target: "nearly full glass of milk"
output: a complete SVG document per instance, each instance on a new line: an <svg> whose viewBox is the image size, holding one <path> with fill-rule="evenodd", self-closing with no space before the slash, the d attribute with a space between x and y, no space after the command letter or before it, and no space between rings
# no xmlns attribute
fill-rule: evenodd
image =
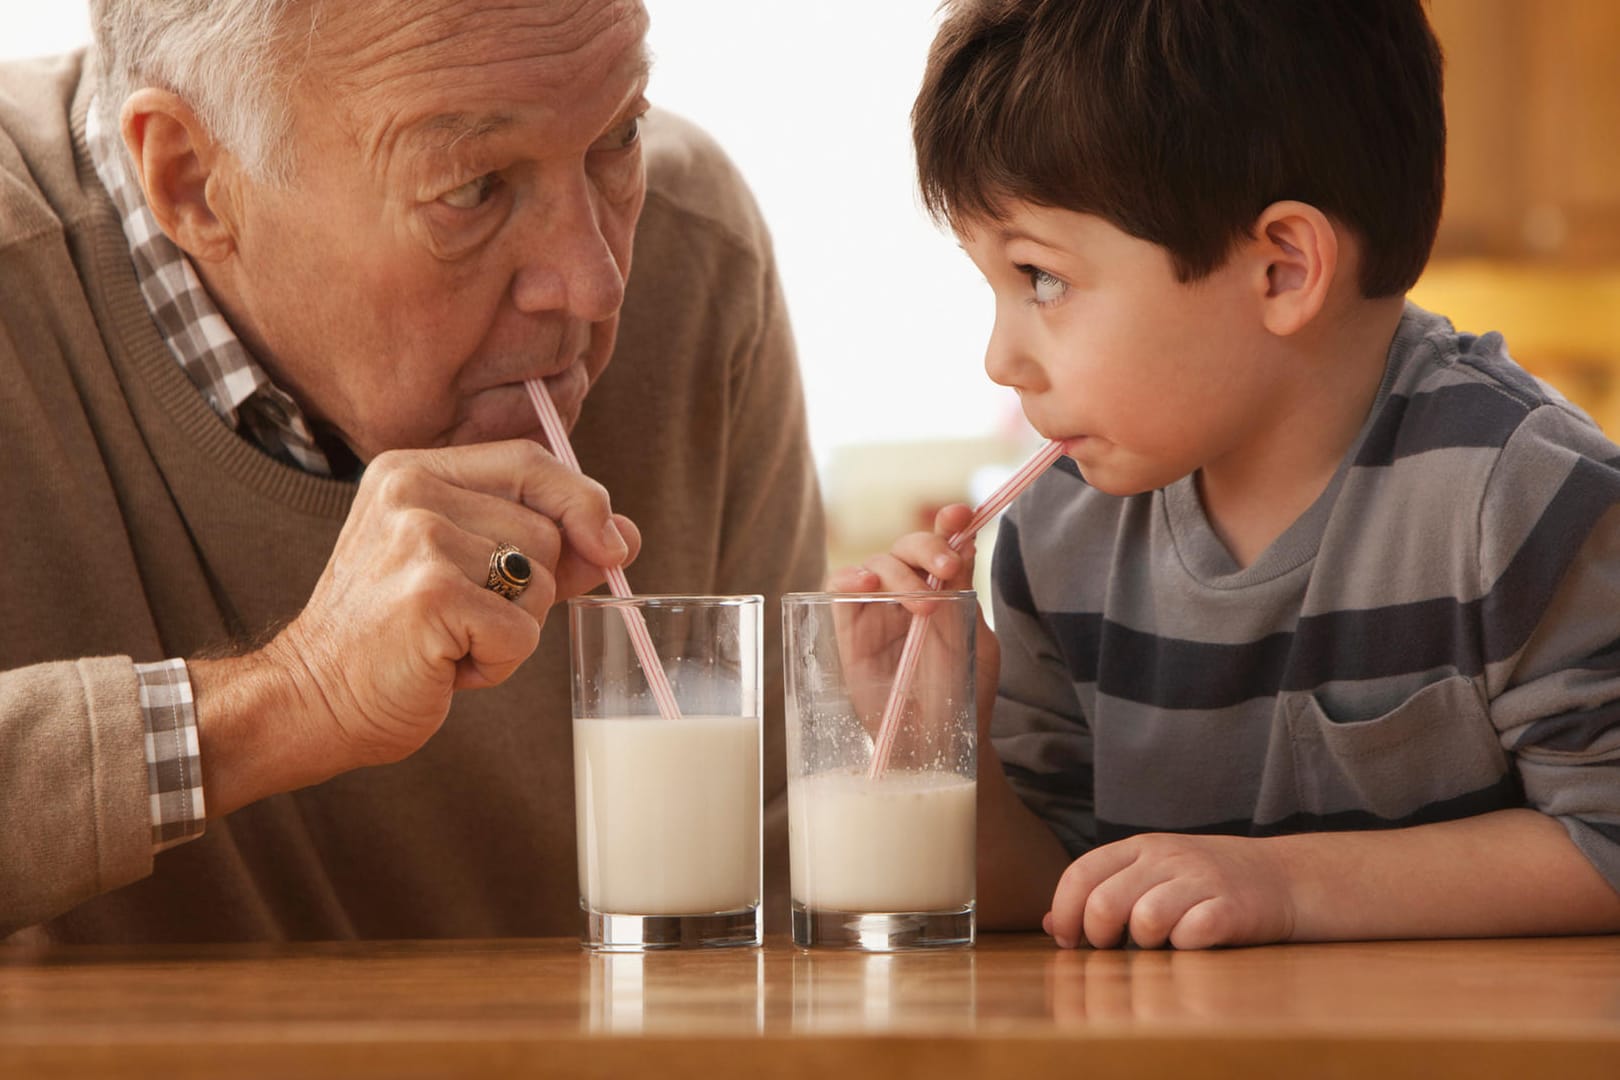
<svg viewBox="0 0 1620 1080"><path fill-rule="evenodd" d="M978 609L973 591L858 594L800 593L783 597L783 618L791 889L794 941L800 945L884 950L973 943L975 932L976 748L974 648ZM897 674L907 653L911 654L901 694L896 693Z"/></svg>
<svg viewBox="0 0 1620 1080"><path fill-rule="evenodd" d="M570 601L577 854L585 943L592 948L621 951L688 945L750 945L760 943L761 841L762 598L758 596L639 596L625 600L590 595ZM664 693L642 664L649 647L663 675Z"/></svg>

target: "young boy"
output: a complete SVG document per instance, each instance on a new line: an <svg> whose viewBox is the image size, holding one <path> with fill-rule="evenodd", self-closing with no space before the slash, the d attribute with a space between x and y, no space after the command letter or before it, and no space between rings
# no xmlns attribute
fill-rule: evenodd
<svg viewBox="0 0 1620 1080"><path fill-rule="evenodd" d="M1578 933L1620 928L1620 452L1585 417L1513 364L1498 335L1470 336L1403 300L1426 262L1441 209L1444 162L1441 57L1418 0L956 0L937 36L913 118L922 193L931 212L949 222L996 295L996 319L985 362L992 380L1015 389L1033 426L1067 452L1015 505L999 530L993 570L1001 681L980 758L980 913L986 927L1044 926L1060 945L1197 947L1289 940ZM851 590L920 588L927 572L966 588L974 553L952 554L943 540L969 516L960 506L831 585ZM981 678L996 679L998 640L982 627Z"/></svg>

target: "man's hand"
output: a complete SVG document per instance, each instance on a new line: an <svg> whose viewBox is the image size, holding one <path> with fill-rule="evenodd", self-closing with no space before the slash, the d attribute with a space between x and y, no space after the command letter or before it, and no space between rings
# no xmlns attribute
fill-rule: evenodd
<svg viewBox="0 0 1620 1080"><path fill-rule="evenodd" d="M1249 837L1147 834L1098 847L1074 861L1062 875L1042 926L1060 947L1071 948L1082 943L1105 949L1130 941L1147 949L1170 945L1181 949L1276 942L1291 938L1295 922L1295 903L1287 868L1269 841Z"/></svg>
<svg viewBox="0 0 1620 1080"><path fill-rule="evenodd" d="M606 490L569 470L534 442L516 440L493 444L383 454L371 462L332 555L305 608L264 650L235 660L192 662L209 810L217 815L265 795L311 783L353 768L396 761L417 750L442 724L455 691L497 685L533 652L550 606L599 584L605 568L626 563L639 548L639 535L628 519L612 515ZM501 542L515 545L530 561L533 576L527 590L513 602L484 587L492 552Z"/></svg>

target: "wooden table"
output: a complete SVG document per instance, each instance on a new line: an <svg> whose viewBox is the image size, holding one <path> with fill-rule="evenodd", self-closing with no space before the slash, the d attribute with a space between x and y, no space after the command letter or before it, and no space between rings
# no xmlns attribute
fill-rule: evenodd
<svg viewBox="0 0 1620 1080"><path fill-rule="evenodd" d="M1620 937L1280 946L1199 953L1057 951L1043 937L986 935L973 950L885 955L801 951L780 940L755 950L593 956L571 940L0 949L0 1077L113 1076L480 1076L929 1078L969 1076L1379 1077L1620 1078Z"/></svg>

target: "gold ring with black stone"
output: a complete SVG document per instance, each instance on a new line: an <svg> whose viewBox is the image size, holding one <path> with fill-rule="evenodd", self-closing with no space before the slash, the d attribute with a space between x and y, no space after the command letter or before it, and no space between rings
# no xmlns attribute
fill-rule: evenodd
<svg viewBox="0 0 1620 1080"><path fill-rule="evenodd" d="M510 600L516 600L529 585L532 578L532 567L529 559L511 544L501 543L491 555L485 587Z"/></svg>

